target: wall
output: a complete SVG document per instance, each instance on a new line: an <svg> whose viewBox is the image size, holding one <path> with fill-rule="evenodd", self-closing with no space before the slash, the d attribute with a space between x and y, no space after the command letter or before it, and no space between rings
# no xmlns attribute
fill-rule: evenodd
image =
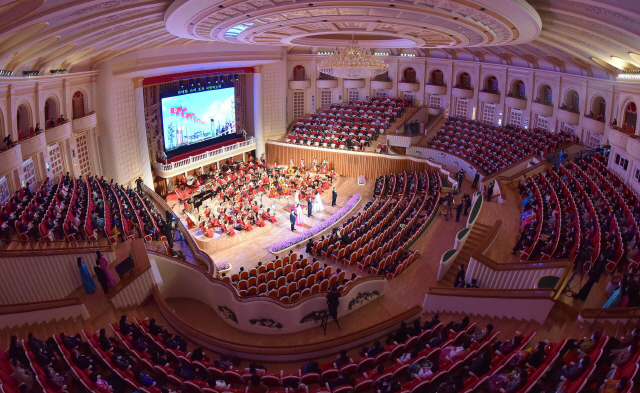
<svg viewBox="0 0 640 393"><path fill-rule="evenodd" d="M203 272L190 265L158 255L149 255L152 265L155 263L163 282L158 286L164 299L179 298L187 298L203 302L218 314L224 321L232 326L242 330L263 334L277 334L300 331L315 327L316 323L312 321L301 322L309 313L326 309L326 300L324 294L311 295L293 304L285 304L266 297L239 298L235 289L230 285L218 280L212 280ZM349 306L350 301L360 293L377 291L379 297L383 295L386 282L384 278L378 277L357 282L341 297L338 315L342 316L367 304L369 301ZM283 325L279 328L260 326L253 323L249 320L267 318ZM219 307L225 307L233 313L233 318L225 318ZM189 281L189 285L183 284ZM375 296L370 301L374 301Z"/></svg>
<svg viewBox="0 0 640 393"><path fill-rule="evenodd" d="M270 138L285 134L287 124L286 119L286 108L285 104L286 96L286 78L285 74L286 60L273 63L261 66L262 80L262 122L263 134L265 138Z"/></svg>

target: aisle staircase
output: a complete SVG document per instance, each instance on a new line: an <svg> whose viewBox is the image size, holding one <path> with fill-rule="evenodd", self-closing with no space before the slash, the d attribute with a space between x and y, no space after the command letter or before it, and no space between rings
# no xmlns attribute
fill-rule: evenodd
<svg viewBox="0 0 640 393"><path fill-rule="evenodd" d="M416 146L423 147L427 147L428 143L436 134L442 127L445 123L447 119L446 116L442 116L429 130L429 132L419 140Z"/></svg>
<svg viewBox="0 0 640 393"><path fill-rule="evenodd" d="M465 243L460 252L443 279L437 285L441 287L452 288L454 283L456 274L457 274L459 265L463 265L466 270L473 252L485 239L493 227L480 223L475 223Z"/></svg>

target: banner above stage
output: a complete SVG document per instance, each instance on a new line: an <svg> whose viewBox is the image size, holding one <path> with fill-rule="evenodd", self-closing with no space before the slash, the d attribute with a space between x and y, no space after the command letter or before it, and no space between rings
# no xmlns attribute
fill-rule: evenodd
<svg viewBox="0 0 640 393"><path fill-rule="evenodd" d="M156 76L143 79L143 86L157 85L158 84L176 82L176 81L193 79L211 77L224 75L245 74L253 73L253 67L236 67L232 68L225 68L204 70L200 70Z"/></svg>

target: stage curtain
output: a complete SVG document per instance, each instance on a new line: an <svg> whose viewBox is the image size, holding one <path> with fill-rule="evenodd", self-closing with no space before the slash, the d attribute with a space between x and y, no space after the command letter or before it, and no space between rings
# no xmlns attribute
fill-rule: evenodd
<svg viewBox="0 0 640 393"><path fill-rule="evenodd" d="M297 167L301 159L305 159L305 164L308 168L315 157L319 164L325 159L329 162L329 167L342 176L353 177L363 175L368 179L375 179L381 174L387 175L394 173L421 171L435 172L437 169L422 161L415 161L406 156L397 158L385 155L353 154L336 151L329 151L317 149L309 149L300 147L266 143L266 155L269 163L276 162L280 165L287 165L292 157Z"/></svg>

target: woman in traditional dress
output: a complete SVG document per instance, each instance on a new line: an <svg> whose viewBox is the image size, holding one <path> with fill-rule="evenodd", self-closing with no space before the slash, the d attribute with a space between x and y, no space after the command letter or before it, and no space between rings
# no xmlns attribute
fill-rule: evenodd
<svg viewBox="0 0 640 393"><path fill-rule="evenodd" d="M97 259L97 263L103 270L104 271L107 278L107 281L109 289L113 288L116 285L115 280L109 268L109 264L108 259L104 256L102 255L100 251L96 251Z"/></svg>
<svg viewBox="0 0 640 393"><path fill-rule="evenodd" d="M296 190L294 196L294 202L297 206L299 204L300 200L300 195L298 191L299 190Z"/></svg>
<svg viewBox="0 0 640 393"><path fill-rule="evenodd" d="M84 289L86 293L91 294L95 293L97 286L90 273L87 267L83 262L83 258L78 256L77 260L77 264L80 272L82 284Z"/></svg>
<svg viewBox="0 0 640 393"><path fill-rule="evenodd" d="M296 215L297 213L296 220L296 225L300 226L303 225L303 221L302 218L303 214L302 213L302 209L299 203L297 204L296 205Z"/></svg>
<svg viewBox="0 0 640 393"><path fill-rule="evenodd" d="M324 210L323 204L322 202L320 192L316 193L313 203L313 213L319 212Z"/></svg>

